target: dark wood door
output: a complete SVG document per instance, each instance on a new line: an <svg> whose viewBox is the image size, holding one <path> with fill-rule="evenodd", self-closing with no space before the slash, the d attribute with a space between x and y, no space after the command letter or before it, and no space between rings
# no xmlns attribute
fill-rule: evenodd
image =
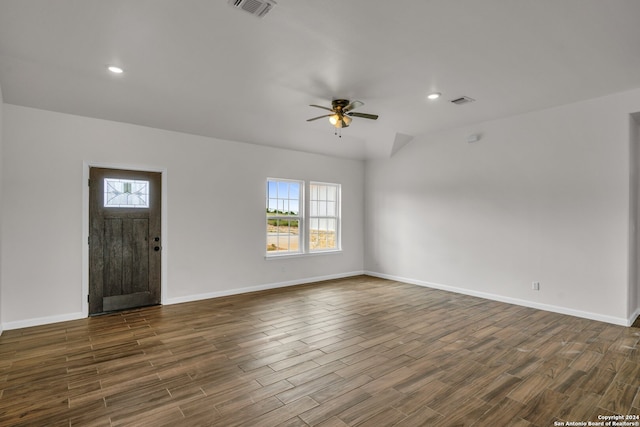
<svg viewBox="0 0 640 427"><path fill-rule="evenodd" d="M90 201L89 213L90 217L89 244L89 314L92 315L160 303L161 273L161 174L154 172L130 171L99 168L90 168Z"/></svg>

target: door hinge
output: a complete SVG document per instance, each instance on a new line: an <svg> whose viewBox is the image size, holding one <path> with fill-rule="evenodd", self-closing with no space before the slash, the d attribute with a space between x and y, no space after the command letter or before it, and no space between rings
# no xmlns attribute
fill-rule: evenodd
<svg viewBox="0 0 640 427"><path fill-rule="evenodd" d="M91 302L90 301L90 295L87 295L87 303Z"/></svg>
<svg viewBox="0 0 640 427"><path fill-rule="evenodd" d="M88 179L88 185L90 188L91 180L91 179Z"/></svg>
<svg viewBox="0 0 640 427"><path fill-rule="evenodd" d="M88 238L88 245L90 245L90 235Z"/></svg>

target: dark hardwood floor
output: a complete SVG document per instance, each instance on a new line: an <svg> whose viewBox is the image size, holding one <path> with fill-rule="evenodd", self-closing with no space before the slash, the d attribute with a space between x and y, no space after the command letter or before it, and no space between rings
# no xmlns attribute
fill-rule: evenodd
<svg viewBox="0 0 640 427"><path fill-rule="evenodd" d="M623 327L364 276L309 285L163 307L159 306L51 325L6 331L0 337L0 426L323 426L554 426L569 421L603 421L598 416L640 415L640 329Z"/></svg>

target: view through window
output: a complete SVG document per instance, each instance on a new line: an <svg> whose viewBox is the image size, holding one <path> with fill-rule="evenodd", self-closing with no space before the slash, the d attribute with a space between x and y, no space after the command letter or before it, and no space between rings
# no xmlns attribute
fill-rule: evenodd
<svg viewBox="0 0 640 427"><path fill-rule="evenodd" d="M340 187L338 184L319 183L311 182L310 184L309 199L310 203L309 226L309 247L310 251L334 250L339 249L339 209Z"/></svg>
<svg viewBox="0 0 640 427"><path fill-rule="evenodd" d="M341 184L312 182L306 187L304 181L285 179L268 178L266 190L266 250L267 256L310 253L326 251L337 251L341 249L340 235L341 221L340 214ZM307 200L308 204L308 212L304 213ZM308 192L308 199L304 198Z"/></svg>
<svg viewBox="0 0 640 427"><path fill-rule="evenodd" d="M301 211L302 203L302 192L305 184L301 181L268 179L267 184L267 203L266 210L267 232L267 254L291 254L300 253L303 251L300 231L302 223Z"/></svg>

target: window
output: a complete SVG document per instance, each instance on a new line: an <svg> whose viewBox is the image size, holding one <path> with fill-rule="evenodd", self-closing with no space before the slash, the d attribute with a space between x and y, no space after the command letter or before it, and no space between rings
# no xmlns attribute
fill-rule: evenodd
<svg viewBox="0 0 640 427"><path fill-rule="evenodd" d="M335 251L339 251L341 247L340 230L340 206L341 188L339 184L311 182L307 188L304 181L268 178L266 192L266 256L291 255ZM309 193L308 206L304 196ZM306 213L305 205L308 209L308 215ZM308 223L308 227L303 226Z"/></svg>
<svg viewBox="0 0 640 427"><path fill-rule="evenodd" d="M310 187L309 239L309 250L312 252L317 251L336 250L340 249L339 229L340 223L340 208L339 204L340 196L340 185L336 184L310 182Z"/></svg>
<svg viewBox="0 0 640 427"><path fill-rule="evenodd" d="M104 178L104 207L135 208L149 208L149 181L124 179Z"/></svg>
<svg viewBox="0 0 640 427"><path fill-rule="evenodd" d="M273 179L268 179L267 184L266 210L267 240L266 250L268 255L283 254L295 254L303 252L303 243L300 232L303 220L301 210L303 203L303 193L304 183L300 181Z"/></svg>

